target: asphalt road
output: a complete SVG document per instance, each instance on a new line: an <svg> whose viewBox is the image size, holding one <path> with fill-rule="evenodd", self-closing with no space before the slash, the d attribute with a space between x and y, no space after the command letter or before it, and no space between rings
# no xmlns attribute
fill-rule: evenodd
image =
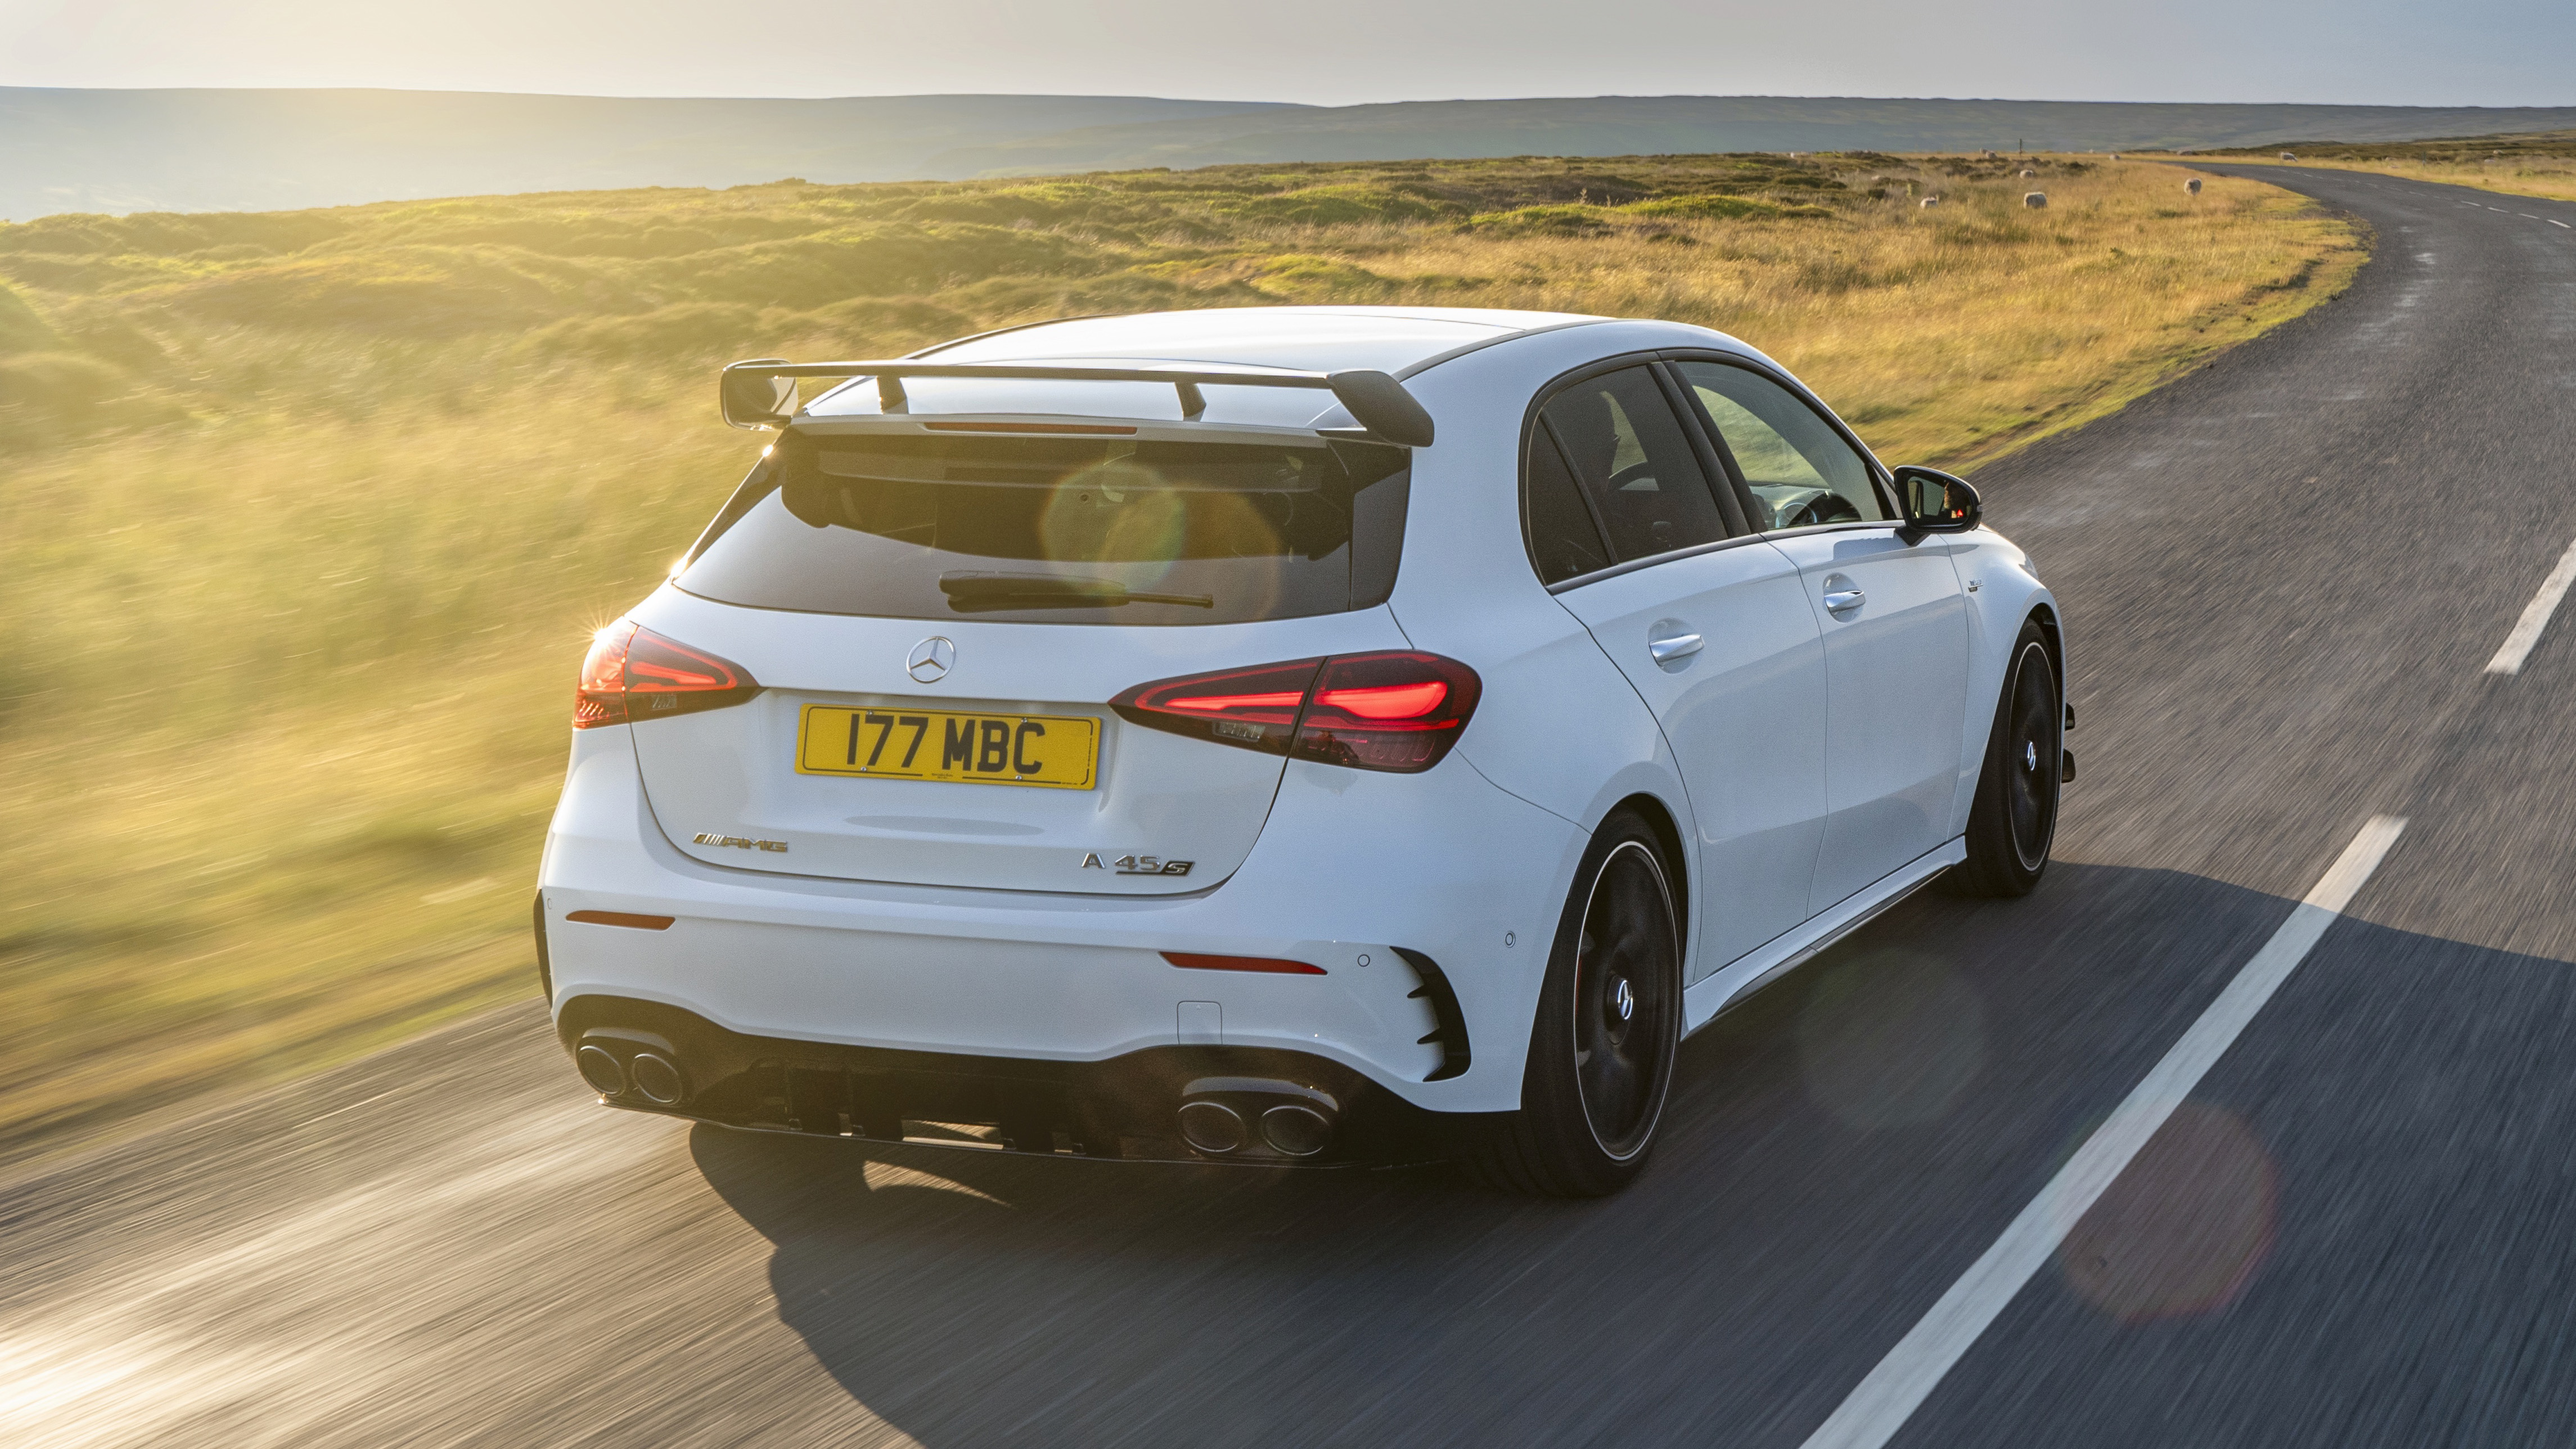
<svg viewBox="0 0 2576 1449"><path fill-rule="evenodd" d="M1655 1166L1622 1198L1570 1206L1483 1195L1440 1169L1309 1175L1033 1160L733 1134L593 1107L531 1004L0 1189L0 1440L12 1445L1647 1444L1799 1445L1977 1257L2265 941L2371 815L2411 822L2356 900L2112 1190L1896 1434L1897 1445L2568 1444L2576 1422L2576 606L2508 678L2481 671L2576 530L2576 228L2576 207L2328 171L2260 170L2374 226L2379 252L2348 295L2108 419L1980 474L1994 522L2032 550L2075 630L2079 773L2047 884L2020 903L1916 899L1693 1039Z"/></svg>

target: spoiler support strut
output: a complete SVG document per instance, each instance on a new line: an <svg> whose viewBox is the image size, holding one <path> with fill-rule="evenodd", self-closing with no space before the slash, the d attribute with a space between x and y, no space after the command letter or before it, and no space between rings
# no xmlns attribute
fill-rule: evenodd
<svg viewBox="0 0 2576 1449"><path fill-rule="evenodd" d="M1433 420L1401 382L1379 370L1322 372L1213 367L1130 367L1003 363L945 363L887 360L793 363L775 358L732 363L720 375L720 398L725 422L737 428L758 429L784 427L795 409L795 378L874 378L883 412L900 413L909 410L902 379L909 377L1148 382L1174 386L1184 421L1197 422L1205 412L1204 386L1244 386L1328 390L1363 428L1383 441L1409 447L1430 446L1434 433Z"/></svg>

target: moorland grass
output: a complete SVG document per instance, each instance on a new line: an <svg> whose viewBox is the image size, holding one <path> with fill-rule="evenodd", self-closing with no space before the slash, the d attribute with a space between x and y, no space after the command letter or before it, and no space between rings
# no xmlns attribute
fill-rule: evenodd
<svg viewBox="0 0 2576 1449"><path fill-rule="evenodd" d="M2202 356L2331 296L2361 257L2349 229L2272 187L2220 179L2187 206L2170 168L2059 160L1753 156L1275 166L952 184L808 185L455 199L265 215L54 217L0 231L0 762L0 1159L354 1052L535 987L525 922L536 851L561 770L572 672L589 632L646 592L738 478L757 442L715 420L712 368L730 356L887 354L976 329L1074 312L1330 301L1535 307L1683 319L1736 332L1802 373L1892 459L1966 464L2118 404Z"/></svg>

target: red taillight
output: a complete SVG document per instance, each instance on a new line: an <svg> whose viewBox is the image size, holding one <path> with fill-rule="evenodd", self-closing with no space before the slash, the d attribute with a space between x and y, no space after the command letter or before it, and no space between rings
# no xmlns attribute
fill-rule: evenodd
<svg viewBox="0 0 2576 1449"><path fill-rule="evenodd" d="M1325 660L1305 660L1204 674L1140 685L1113 699L1112 707L1125 719L1157 729L1275 754L1287 753L1310 688Z"/></svg>
<svg viewBox="0 0 2576 1449"><path fill-rule="evenodd" d="M1334 657L1327 662L1300 725L1294 756L1365 769L1408 773L1428 769L1439 761L1462 732L1481 695L1481 680L1469 666L1441 656L1410 651Z"/></svg>
<svg viewBox="0 0 2576 1449"><path fill-rule="evenodd" d="M1480 679L1470 667L1441 656L1407 650L1304 660L1160 681L1130 689L1111 703L1123 718L1139 725L1242 747L1357 768L1398 772L1421 772L1439 761L1462 732L1481 694Z"/></svg>
<svg viewBox="0 0 2576 1449"><path fill-rule="evenodd" d="M573 721L575 729L630 722L733 705L752 698L761 688L742 667L651 632L631 622L623 621L598 631L582 666Z"/></svg>

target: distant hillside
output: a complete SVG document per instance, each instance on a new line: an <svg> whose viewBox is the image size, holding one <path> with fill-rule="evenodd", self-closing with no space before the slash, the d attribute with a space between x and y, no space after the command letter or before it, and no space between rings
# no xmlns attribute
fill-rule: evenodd
<svg viewBox="0 0 2576 1449"><path fill-rule="evenodd" d="M794 177L841 182L910 178L937 152L1083 128L1266 109L1260 104L1085 96L926 96L829 99L639 99L384 90L89 90L0 88L0 218L23 220L60 212L271 210L448 196L654 186L726 186Z"/></svg>
<svg viewBox="0 0 2576 1449"><path fill-rule="evenodd" d="M2225 147L2322 140L2377 142L2576 126L2576 107L2500 109L1683 96L1413 102L1344 107L1081 96L926 96L828 99L641 99L374 90L65 90L0 88L0 218L23 220L63 212L270 210L432 197L659 186L722 187L794 177L833 183L1275 162L1785 151L1954 151L1988 147L2075 150Z"/></svg>
<svg viewBox="0 0 2576 1449"><path fill-rule="evenodd" d="M1956 151L1983 148L2069 151L2204 148L2321 139L2380 141L2576 125L2576 108L2477 108L1683 96L1419 102L1333 108L1285 107L1270 111L1103 125L1067 133L955 148L929 158L925 172L939 176L1006 175L1164 165L1180 168L1238 162L1770 151Z"/></svg>

